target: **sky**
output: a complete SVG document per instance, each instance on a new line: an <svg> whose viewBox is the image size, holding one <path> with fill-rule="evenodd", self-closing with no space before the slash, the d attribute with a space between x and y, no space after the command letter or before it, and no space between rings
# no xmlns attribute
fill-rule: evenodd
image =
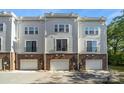
<svg viewBox="0 0 124 93"><path fill-rule="evenodd" d="M86 17L84 16L89 17L98 17L102 16L106 17L107 20L106 21L107 26L112 20L113 18L122 14L122 9L0 9L0 11L9 11L13 12L18 16L40 16L44 14L45 13L53 12L54 13L74 13L78 14L83 17Z"/></svg>

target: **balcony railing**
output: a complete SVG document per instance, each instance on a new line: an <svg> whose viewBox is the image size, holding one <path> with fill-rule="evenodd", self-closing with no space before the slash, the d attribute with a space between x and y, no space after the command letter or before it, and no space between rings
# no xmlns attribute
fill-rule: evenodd
<svg viewBox="0 0 124 93"><path fill-rule="evenodd" d="M98 52L98 47L87 47L87 52Z"/></svg>
<svg viewBox="0 0 124 93"><path fill-rule="evenodd" d="M37 47L24 47L24 52L37 52Z"/></svg>

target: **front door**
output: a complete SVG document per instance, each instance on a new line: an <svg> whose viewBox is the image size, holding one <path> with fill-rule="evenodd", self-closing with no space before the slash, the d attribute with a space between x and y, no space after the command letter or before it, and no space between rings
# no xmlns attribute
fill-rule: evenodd
<svg viewBox="0 0 124 93"><path fill-rule="evenodd" d="M2 60L2 69L5 70L10 70L10 61L8 57L4 57Z"/></svg>

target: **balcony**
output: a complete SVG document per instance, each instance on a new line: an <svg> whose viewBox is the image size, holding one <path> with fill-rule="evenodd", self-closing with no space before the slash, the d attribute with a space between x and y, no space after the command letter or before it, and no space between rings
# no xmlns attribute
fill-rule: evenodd
<svg viewBox="0 0 124 93"><path fill-rule="evenodd" d="M37 47L24 47L24 52L37 52Z"/></svg>
<svg viewBox="0 0 124 93"><path fill-rule="evenodd" d="M97 47L87 47L86 50L86 52L98 52L99 48Z"/></svg>

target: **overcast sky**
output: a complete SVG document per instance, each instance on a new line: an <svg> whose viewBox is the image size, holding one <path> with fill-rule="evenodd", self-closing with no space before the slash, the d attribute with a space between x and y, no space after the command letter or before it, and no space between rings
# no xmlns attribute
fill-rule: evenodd
<svg viewBox="0 0 124 93"><path fill-rule="evenodd" d="M44 15L42 14L50 12L57 13L76 13L80 15L80 16L95 17L103 16L107 18L107 19L106 23L109 24L114 17L122 14L121 9L0 9L0 11L10 11L14 12L17 16L35 16Z"/></svg>

